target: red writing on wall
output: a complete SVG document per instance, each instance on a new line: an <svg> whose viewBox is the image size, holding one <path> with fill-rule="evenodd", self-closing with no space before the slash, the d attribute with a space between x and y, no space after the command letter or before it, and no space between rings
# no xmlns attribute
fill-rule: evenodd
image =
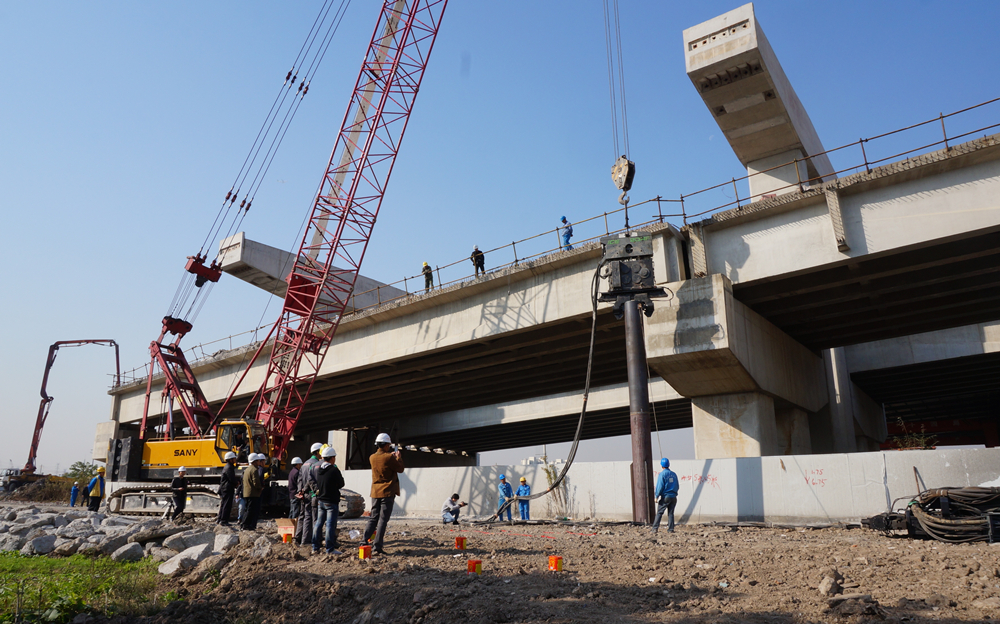
<svg viewBox="0 0 1000 624"><path fill-rule="evenodd" d="M807 484L812 486L825 487L827 478L823 477L824 469L820 468L816 469L812 469L805 472L804 478Z"/></svg>
<svg viewBox="0 0 1000 624"><path fill-rule="evenodd" d="M689 481L696 484L705 483L719 490L720 487L718 483L718 477L710 474L707 475L693 474L691 475L683 475L679 477L680 481Z"/></svg>

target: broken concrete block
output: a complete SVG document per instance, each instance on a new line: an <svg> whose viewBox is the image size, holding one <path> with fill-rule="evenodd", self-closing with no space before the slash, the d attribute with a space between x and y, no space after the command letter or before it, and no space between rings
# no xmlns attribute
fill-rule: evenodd
<svg viewBox="0 0 1000 624"><path fill-rule="evenodd" d="M240 541L239 536L234 534L216 534L213 546L214 552L225 553L239 545Z"/></svg>
<svg viewBox="0 0 1000 624"><path fill-rule="evenodd" d="M141 560L145 554L141 545L133 542L134 543L127 543L116 550L110 555L112 560L124 562L133 562Z"/></svg>

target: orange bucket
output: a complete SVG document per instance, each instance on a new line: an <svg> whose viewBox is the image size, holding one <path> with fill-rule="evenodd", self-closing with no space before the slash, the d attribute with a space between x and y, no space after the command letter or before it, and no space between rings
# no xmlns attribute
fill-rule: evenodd
<svg viewBox="0 0 1000 624"><path fill-rule="evenodd" d="M467 565L467 574L475 574L480 575L482 572L482 560L468 560Z"/></svg>
<svg viewBox="0 0 1000 624"><path fill-rule="evenodd" d="M466 537L455 537L455 548L461 550L466 550Z"/></svg>
<svg viewBox="0 0 1000 624"><path fill-rule="evenodd" d="M293 535L289 533L282 533L282 542L285 543L291 543L292 541Z"/></svg>
<svg viewBox="0 0 1000 624"><path fill-rule="evenodd" d="M363 545L359 547L359 559L364 560L371 559L372 553L372 545Z"/></svg>
<svg viewBox="0 0 1000 624"><path fill-rule="evenodd" d="M561 572L563 569L563 560L561 556L557 556L553 555L548 557L548 570L553 571Z"/></svg>

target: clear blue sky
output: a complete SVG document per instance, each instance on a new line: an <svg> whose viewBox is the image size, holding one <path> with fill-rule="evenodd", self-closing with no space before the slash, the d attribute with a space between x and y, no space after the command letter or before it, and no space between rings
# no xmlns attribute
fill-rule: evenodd
<svg viewBox="0 0 1000 624"><path fill-rule="evenodd" d="M320 5L310 2L33 2L0 4L0 213L0 252L5 270L0 331L3 339L0 465L21 467L27 454L47 347L57 340L110 337L121 343L123 368L142 366L180 277L184 258L196 251ZM417 272L422 260L441 265L466 256L474 243L487 249L554 227L562 213L575 220L618 207L608 171L616 155L612 146L601 2L451 2L369 249L362 273L387 283ZM826 147L830 148L996 97L992 76L999 5L993 2L757 2L756 14ZM671 198L745 173L685 74L681 30L736 7L739 2L621 2L621 16L632 158L638 165L633 202L658 195ZM243 227L251 239L291 249L329 155L376 16L374 3L358 1L353 4ZM112 353L102 346L63 350L50 377L49 392L55 398L38 461L48 472L89 457L96 423L109 417ZM252 286L227 277L218 285L185 345L211 341L274 320L280 308ZM629 445L614 441L590 444L584 459L627 459ZM488 267L509 260L487 257Z"/></svg>

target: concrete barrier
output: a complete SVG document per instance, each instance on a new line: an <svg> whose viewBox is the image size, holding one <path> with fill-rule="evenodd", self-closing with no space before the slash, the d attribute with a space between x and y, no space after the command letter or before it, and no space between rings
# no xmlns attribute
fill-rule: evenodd
<svg viewBox="0 0 1000 624"><path fill-rule="evenodd" d="M671 466L681 480L676 518L683 523L753 521L797 524L851 522L888 510L894 499L912 497L921 488L983 486L1000 488L1000 449L945 449L935 450L692 460L677 460ZM438 517L443 501L456 491L469 504L462 516L486 516L496 512L498 475L504 473L516 490L519 477L525 476L535 493L548 488L548 477L541 466L533 466L487 466L407 469L401 476L402 495L398 498L395 514L419 517ZM570 469L561 500L551 495L532 502L531 513L535 519L567 516L574 519L631 520L630 462L604 462L600 463L575 463ZM370 471L345 471L346 487L367 496L370 492Z"/></svg>

